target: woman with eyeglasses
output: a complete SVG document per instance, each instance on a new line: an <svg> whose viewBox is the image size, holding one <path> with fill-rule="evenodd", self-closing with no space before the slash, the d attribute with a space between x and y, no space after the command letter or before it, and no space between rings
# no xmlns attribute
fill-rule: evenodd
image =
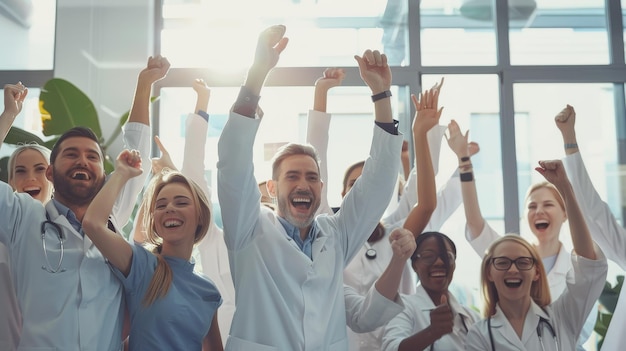
<svg viewBox="0 0 626 351"><path fill-rule="evenodd" d="M481 286L485 304L484 315L485 319L475 324L468 332L465 350L574 350L581 330L586 319L603 289L607 271L607 260L593 241L561 161L554 161L540 161L536 170L558 189L563 198L568 218L574 250L571 255L572 271L574 275L574 282L568 282L564 292L557 298L551 302L546 271L538 250L520 236L513 234L505 235L492 243L483 259L481 267Z"/></svg>
<svg viewBox="0 0 626 351"><path fill-rule="evenodd" d="M533 244L541 259L546 272L551 296L555 299L564 292L568 283L573 283L574 279L570 258L570 254L559 238L564 223L571 218L568 214L562 195L557 187L549 182L544 181L533 184L528 188L526 198L526 221L534 237ZM501 235L492 228L482 215L478 199L476 184L469 152L468 132L462 134L457 122L453 120L448 125L449 136L447 140L451 149L458 156L461 185L466 221L466 238L475 251L482 257L491 243L498 239ZM586 320L577 345L576 350L586 350L583 346L593 331L597 315L595 306Z"/></svg>
<svg viewBox="0 0 626 351"><path fill-rule="evenodd" d="M419 279L415 294L411 295L401 295L406 308L386 325L383 337L383 351L426 350L463 350L465 343L465 339L469 328L481 318L477 313L469 307L460 305L448 289L454 275L456 255L456 247L453 241L447 236L438 232L424 232L416 238L416 249L411 258L412 267Z"/></svg>

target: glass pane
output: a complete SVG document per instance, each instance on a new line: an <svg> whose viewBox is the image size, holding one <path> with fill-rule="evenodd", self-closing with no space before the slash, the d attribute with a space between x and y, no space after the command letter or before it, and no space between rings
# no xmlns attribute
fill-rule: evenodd
<svg viewBox="0 0 626 351"><path fill-rule="evenodd" d="M336 1L332 0L302 1L275 0L269 1L243 0L237 1L199 0L187 1L165 0L163 4L164 27L161 33L162 54L178 67L218 67L233 71L246 68L253 53L258 33L265 27L278 23L287 25L286 36L290 38L289 46L282 55L280 65L288 67L315 66L354 66L355 62L353 56L367 49L378 49L388 53L391 65L401 65L406 55L406 1L366 0L350 0Z"/></svg>
<svg viewBox="0 0 626 351"><path fill-rule="evenodd" d="M536 9L531 7L535 0L522 0L510 2L510 13L515 10L520 13L519 19L510 19L510 39L511 65L565 65L588 64L609 64L608 40L605 5L605 0L581 0L577 1L563 0L536 0Z"/></svg>
<svg viewBox="0 0 626 351"><path fill-rule="evenodd" d="M329 91L327 111L333 115L329 133L329 150L341 150L341 152L329 152L328 159L329 180L326 185L331 206L339 206L341 199L343 173L349 165L366 158L369 152L373 128L373 106L370 99L371 91L364 87L336 87ZM265 87L260 104L265 114L256 138L254 159L256 177L259 182L271 178L271 158L278 147L288 142L306 142L307 115L313 100L313 87ZM160 111L161 118L159 128L160 136L178 166L182 165L182 158L184 147L184 129L186 116L195 107L195 92L190 88L165 88L161 90ZM237 96L239 88L213 88L211 92L211 100L209 104L209 129L205 162L207 179L212 188L216 189L217 142L228 116L228 112ZM397 88L394 86L392 101L397 112L398 97ZM217 203L216 190L214 190L212 202Z"/></svg>
<svg viewBox="0 0 626 351"><path fill-rule="evenodd" d="M44 0L0 0L0 45L4 50L5 54L0 56L0 70L53 70L56 8L56 1ZM9 47L10 54L6 54Z"/></svg>
<svg viewBox="0 0 626 351"><path fill-rule="evenodd" d="M613 98L613 85L607 83L603 84L518 84L514 85L516 116L515 120L520 208L520 216L524 217L526 189L532 184L545 179L534 170L538 160L549 159L559 159L564 157L563 142L561 135L554 121L554 116L568 104L572 105L576 112L576 136L589 174L599 194L609 205L615 217L622 221L622 207L620 186L615 112ZM527 222L523 219L520 228L527 233L530 233ZM561 235L562 242L572 242L568 235ZM551 99L544 99L549 95Z"/></svg>
<svg viewBox="0 0 626 351"><path fill-rule="evenodd" d="M504 232L504 206L501 155L499 91L499 81L497 75L445 75L445 80L440 97L440 106L445 107L439 124L447 126L451 119L455 119L463 132L469 130L469 139L480 144L480 152L472 157L472 161L478 192L480 207L485 218L494 229L500 232ZM481 307L482 303L480 298L478 268L481 263L481 258L474 251L464 237L466 219L462 204L440 230L454 240L458 254L456 269L451 289L457 298L469 306ZM458 168L458 160L443 138L439 160L439 171L436 178L437 187L441 188ZM423 87L430 87L442 77L438 75L426 75L422 77Z"/></svg>
<svg viewBox="0 0 626 351"><path fill-rule="evenodd" d="M475 1L457 1L423 0L420 3L421 43L422 65L427 66L476 66L495 65L497 61L496 56L495 26L491 14L493 0Z"/></svg>

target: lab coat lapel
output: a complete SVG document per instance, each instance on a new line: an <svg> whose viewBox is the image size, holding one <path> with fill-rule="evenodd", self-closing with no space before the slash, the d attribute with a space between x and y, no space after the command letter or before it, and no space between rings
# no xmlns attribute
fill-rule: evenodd
<svg viewBox="0 0 626 351"><path fill-rule="evenodd" d="M515 348L515 349L524 350L526 349L524 345L520 339L517 335L512 327L498 306L496 308L496 313L491 319L491 327L494 337L494 341L498 340L502 340L502 344L505 340Z"/></svg>
<svg viewBox="0 0 626 351"><path fill-rule="evenodd" d="M82 240L83 236L74 229L65 216L60 215L56 207L52 201L48 201L45 207L49 217L51 221L55 222L56 224L60 225L63 230L63 234L70 233L78 238Z"/></svg>
<svg viewBox="0 0 626 351"><path fill-rule="evenodd" d="M325 245L326 242L328 238L328 236L324 235L320 232L315 240L313 241L312 246L312 259L314 262L316 258L322 251L326 250Z"/></svg>

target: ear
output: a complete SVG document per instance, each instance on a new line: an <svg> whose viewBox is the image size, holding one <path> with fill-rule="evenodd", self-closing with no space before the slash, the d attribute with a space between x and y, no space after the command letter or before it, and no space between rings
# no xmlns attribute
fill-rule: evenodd
<svg viewBox="0 0 626 351"><path fill-rule="evenodd" d="M266 187L269 195L273 198L276 198L276 187L277 185L275 181L273 180L268 180L266 183Z"/></svg>
<svg viewBox="0 0 626 351"><path fill-rule="evenodd" d="M53 181L53 166L51 163L46 169L46 174L45 174L47 179L52 183Z"/></svg>
<svg viewBox="0 0 626 351"><path fill-rule="evenodd" d="M487 279L489 282L493 282L494 281L491 274L491 269L488 269L487 275Z"/></svg>
<svg viewBox="0 0 626 351"><path fill-rule="evenodd" d="M539 271L535 266L535 273L533 277L533 281L538 281L540 277Z"/></svg>

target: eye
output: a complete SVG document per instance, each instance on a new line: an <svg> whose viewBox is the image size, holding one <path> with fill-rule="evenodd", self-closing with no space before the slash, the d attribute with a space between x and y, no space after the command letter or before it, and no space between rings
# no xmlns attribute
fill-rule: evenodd
<svg viewBox="0 0 626 351"><path fill-rule="evenodd" d="M312 182L316 182L320 179L319 178L318 176L309 176L308 179L308 181Z"/></svg>
<svg viewBox="0 0 626 351"><path fill-rule="evenodd" d="M99 159L99 157L95 155L92 155L88 156L88 159L94 161L98 161Z"/></svg>
<svg viewBox="0 0 626 351"><path fill-rule="evenodd" d="M15 172L15 174L20 174L25 173L25 170L23 169L16 169Z"/></svg>
<svg viewBox="0 0 626 351"><path fill-rule="evenodd" d="M176 201L176 206L180 207L184 207L189 205L189 202L187 201L178 201L177 203Z"/></svg>
<svg viewBox="0 0 626 351"><path fill-rule="evenodd" d="M157 210L163 209L167 206L165 204L161 203L157 204L155 206L156 211Z"/></svg>
<svg viewBox="0 0 626 351"><path fill-rule="evenodd" d="M36 171L39 172L44 172L46 169L46 167L42 166L40 166L36 168Z"/></svg>

